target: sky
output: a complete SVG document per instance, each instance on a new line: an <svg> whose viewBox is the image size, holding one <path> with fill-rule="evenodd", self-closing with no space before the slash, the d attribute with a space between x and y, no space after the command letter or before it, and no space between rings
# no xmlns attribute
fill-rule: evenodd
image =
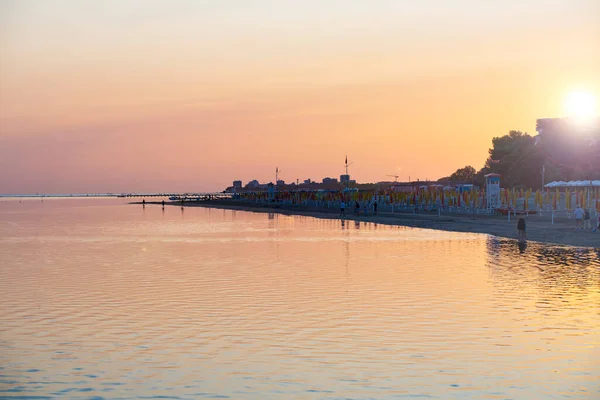
<svg viewBox="0 0 600 400"><path fill-rule="evenodd" d="M347 153L352 178L364 182L400 179L437 179L467 165L482 168L493 138L517 129L534 135L536 118L564 116L564 99L573 91L584 90L600 99L600 2L596 0L427 0L417 1L364 0L262 0L103 0L0 0L0 193L40 193L194 191L220 191L234 180L273 182L277 166L284 181L337 177L344 172L344 160Z"/></svg>

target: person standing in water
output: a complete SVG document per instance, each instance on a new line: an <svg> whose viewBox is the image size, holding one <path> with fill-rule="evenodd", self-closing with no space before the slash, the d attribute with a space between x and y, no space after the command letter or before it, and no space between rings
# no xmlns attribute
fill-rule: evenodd
<svg viewBox="0 0 600 400"><path fill-rule="evenodd" d="M346 205L345 201L342 200L340 204L340 216L345 216L345 211Z"/></svg>
<svg viewBox="0 0 600 400"><path fill-rule="evenodd" d="M526 223L524 218L521 214L518 219L517 225L518 235L519 241L522 241L526 240Z"/></svg>

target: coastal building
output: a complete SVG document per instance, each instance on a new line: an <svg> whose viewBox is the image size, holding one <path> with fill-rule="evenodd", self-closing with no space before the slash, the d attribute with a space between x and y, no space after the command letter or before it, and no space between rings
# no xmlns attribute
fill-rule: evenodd
<svg viewBox="0 0 600 400"><path fill-rule="evenodd" d="M583 140L581 141L598 140L600 137L600 117L596 117L588 120L581 120L569 118L542 118L536 120L536 130L538 134L534 138L537 144L541 144L546 140L550 140L556 137L570 138L574 140Z"/></svg>
<svg viewBox="0 0 600 400"><path fill-rule="evenodd" d="M340 175L340 182L343 183L349 183L350 181L350 175L348 174L344 174Z"/></svg>
<svg viewBox="0 0 600 400"><path fill-rule="evenodd" d="M305 180L304 179L304 184L311 184L312 182L310 178L309 178Z"/></svg>
<svg viewBox="0 0 600 400"><path fill-rule="evenodd" d="M279 186L284 186L286 184L284 180L277 180L276 185Z"/></svg>
<svg viewBox="0 0 600 400"><path fill-rule="evenodd" d="M600 171L600 158L598 154L600 142L600 118L594 118L587 120L583 120L568 118L543 118L536 121L536 129L538 134L534 137L535 143L540 150L544 158L544 169L549 169L553 176L548 179L572 180L597 178L598 171Z"/></svg>
<svg viewBox="0 0 600 400"><path fill-rule="evenodd" d="M233 180L233 185L232 185L234 189L241 189L242 187L242 181L240 180L235 180L234 182Z"/></svg>
<svg viewBox="0 0 600 400"><path fill-rule="evenodd" d="M334 178L326 177L322 179L322 183L325 184L337 184L338 182L337 178Z"/></svg>

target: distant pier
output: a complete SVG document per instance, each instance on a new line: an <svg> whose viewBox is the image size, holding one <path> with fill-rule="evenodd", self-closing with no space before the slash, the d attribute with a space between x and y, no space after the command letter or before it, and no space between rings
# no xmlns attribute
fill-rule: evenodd
<svg viewBox="0 0 600 400"><path fill-rule="evenodd" d="M234 198L232 193L213 192L214 193L133 193L123 194L117 195L117 197L130 198L135 198L158 197L167 198L172 201L206 201L211 200L230 199Z"/></svg>

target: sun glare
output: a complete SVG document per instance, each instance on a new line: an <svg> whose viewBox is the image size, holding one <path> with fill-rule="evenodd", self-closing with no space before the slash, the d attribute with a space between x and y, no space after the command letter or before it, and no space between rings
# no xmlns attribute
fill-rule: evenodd
<svg viewBox="0 0 600 400"><path fill-rule="evenodd" d="M592 93L581 91L577 91L569 94L565 101L565 111L567 116L579 119L588 119L594 117L596 114L596 99Z"/></svg>

